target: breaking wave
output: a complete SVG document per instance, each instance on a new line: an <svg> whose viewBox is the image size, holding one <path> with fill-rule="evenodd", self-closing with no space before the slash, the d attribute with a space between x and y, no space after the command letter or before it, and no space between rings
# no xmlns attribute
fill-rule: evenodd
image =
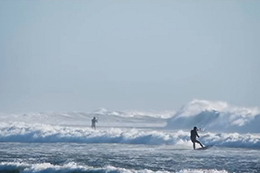
<svg viewBox="0 0 260 173"><path fill-rule="evenodd" d="M54 165L50 163L41 163L35 164L11 162L1 162L0 165L0 172L11 173L64 173L69 173L73 172L82 173L171 173L168 171L162 170L158 171L154 171L147 169L138 170L136 169L128 169L111 166L110 165L103 167L93 167L89 166L79 165L73 162L70 162L66 164L62 165ZM175 172L177 173L227 173L227 171L225 170L203 169L186 169Z"/></svg>
<svg viewBox="0 0 260 173"><path fill-rule="evenodd" d="M192 144L189 138L189 131L169 131L157 130L145 129L109 128L94 130L90 128L69 127L55 126L39 124L25 124L21 123L17 124L10 124L2 123L0 126L0 142L27 142L34 143L32 142L41 143L66 142L81 143L118 143L133 144L156 145L176 145L187 146L187 148L190 148ZM260 148L260 134L250 134L228 133L222 133L200 132L201 137L200 139L204 145L210 145L228 147L239 147Z"/></svg>
<svg viewBox="0 0 260 173"><path fill-rule="evenodd" d="M131 112L109 111L105 109L100 109L91 113L78 112L60 113L40 113L18 114L0 114L0 142L37 142L41 143L60 142L91 143L117 143L136 144L159 145L176 145L180 144L190 148L191 144L189 137L189 132L195 125L201 129L200 134L202 143L206 145L211 145L229 147L245 147L260 148L260 112L258 107L253 108L235 107L223 102L214 102L202 100L194 100L184 106L177 112L171 111L156 114L150 113ZM90 128L90 121L93 116L99 117L98 129L94 130Z"/></svg>
<svg viewBox="0 0 260 173"><path fill-rule="evenodd" d="M165 126L167 119L171 117L174 113L174 111L152 112L129 111L125 112L121 111L110 111L102 108L92 112L48 112L32 113L16 114L12 114L0 113L0 122L11 123L17 122L19 123L21 122L31 124L40 123L53 125L74 126L90 126L91 119L95 116L101 121L98 122L99 126L114 127L148 127Z"/></svg>
<svg viewBox="0 0 260 173"><path fill-rule="evenodd" d="M30 124L40 123L52 125L69 126L76 126L89 127L93 115L99 119L98 125L105 127L118 127L122 128L127 127L136 127L143 128L141 127L157 128L157 127L176 130L188 130L196 126L208 132L221 132L230 133L234 132L243 133L260 133L259 123L260 125L260 109L257 107L238 107L230 105L228 103L220 101L194 100L183 106L180 110L176 111L149 112L131 111L112 111L102 108L92 112L47 112L37 113L15 114L10 114L0 113L0 122L10 123L14 123L14 122Z"/></svg>
<svg viewBox="0 0 260 173"><path fill-rule="evenodd" d="M181 108L173 117L168 119L166 128L171 129L190 129L194 126L200 127L203 130L218 132L228 132L249 133L260 133L260 127L259 129L260 119L260 111L258 107L251 108L239 107L231 106L225 102L215 102L203 100L194 100Z"/></svg>

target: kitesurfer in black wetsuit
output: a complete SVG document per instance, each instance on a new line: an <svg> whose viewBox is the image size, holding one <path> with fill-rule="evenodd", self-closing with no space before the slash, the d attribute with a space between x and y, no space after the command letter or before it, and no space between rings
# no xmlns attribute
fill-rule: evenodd
<svg viewBox="0 0 260 173"><path fill-rule="evenodd" d="M195 143L199 143L203 149L203 147L204 147L199 140L196 139L196 137L200 137L199 136L197 132L198 130L196 126L195 126L193 130L191 130L191 134L190 138L193 144L193 149L195 149Z"/></svg>
<svg viewBox="0 0 260 173"><path fill-rule="evenodd" d="M92 121L91 119L92 124L91 122L91 127L94 129L96 129L96 123L99 121L95 118L97 117L93 117Z"/></svg>

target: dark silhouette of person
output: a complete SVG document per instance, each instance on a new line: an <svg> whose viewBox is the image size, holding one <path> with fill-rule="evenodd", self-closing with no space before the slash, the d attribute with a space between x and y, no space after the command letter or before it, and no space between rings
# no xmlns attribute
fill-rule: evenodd
<svg viewBox="0 0 260 173"><path fill-rule="evenodd" d="M191 133L190 138L193 144L193 149L195 149L195 143L199 143L203 149L203 147L204 147L199 140L196 139L196 137L200 137L199 136L197 132L198 130L196 126L195 126L193 130L191 130Z"/></svg>
<svg viewBox="0 0 260 173"><path fill-rule="evenodd" d="M94 129L96 129L96 123L99 121L95 118L97 117L92 117L94 118L90 121L92 122L91 127Z"/></svg>

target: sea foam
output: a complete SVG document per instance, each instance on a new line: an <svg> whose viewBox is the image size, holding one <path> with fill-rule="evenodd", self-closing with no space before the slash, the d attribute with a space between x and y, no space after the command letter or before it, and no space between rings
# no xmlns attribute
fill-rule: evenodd
<svg viewBox="0 0 260 173"><path fill-rule="evenodd" d="M26 124L22 123L16 124L12 124L0 123L0 142L38 142L45 143L62 142L85 143L118 143L133 144L156 145L178 145L187 146L188 149L193 144L190 142L189 135L190 135L189 131L185 131L181 130L177 131L168 131L147 129L125 128L106 128L94 130L90 128L74 127L68 127L58 126L39 124ZM255 134L223 133L201 132L201 138L200 139L204 145L224 146L229 147L239 147L260 148L260 134Z"/></svg>
<svg viewBox="0 0 260 173"><path fill-rule="evenodd" d="M95 167L83 165L78 165L77 163L71 162L68 163L63 165L54 165L50 163L38 163L33 164L21 162L1 162L0 165L0 171L2 172L11 173L15 172L26 173L63 173L69 172L88 173L96 173L94 172L101 173L169 173L171 172L165 170L155 171L147 169L143 169L139 170L135 169L127 169L108 165L103 167ZM227 171L226 170L204 169L184 169L176 172L177 173L227 173Z"/></svg>
<svg viewBox="0 0 260 173"><path fill-rule="evenodd" d="M172 116L169 115L171 111L160 113L154 113L130 111L131 112L113 111L109 111L105 109L100 109L96 111L87 113L81 112L67 112L59 113L55 112L41 113L11 114L0 113L0 142L41 142L45 143L52 142L100 143L117 143L136 144L159 145L176 145L180 144L189 148L191 144L189 137L191 129L195 126L199 127L202 144L209 145L235 147L247 147L260 148L260 127L259 129L260 119L259 108L248 108L231 106L225 102L216 102L201 100L193 100L178 111L172 111ZM90 129L90 123L93 116L98 118L97 130Z"/></svg>
<svg viewBox="0 0 260 173"><path fill-rule="evenodd" d="M171 129L191 129L194 125L204 130L218 132L228 132L249 133L260 133L260 127L259 129L260 119L260 111L258 107L249 108L232 106L224 102L217 101L213 102L214 101L198 100L193 100L188 104L184 106L178 111L170 118L168 120L166 128Z"/></svg>

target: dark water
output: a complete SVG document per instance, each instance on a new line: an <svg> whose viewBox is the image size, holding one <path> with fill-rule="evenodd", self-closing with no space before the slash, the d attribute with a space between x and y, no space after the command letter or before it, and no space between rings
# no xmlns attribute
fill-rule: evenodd
<svg viewBox="0 0 260 173"><path fill-rule="evenodd" d="M147 172L148 169L151 172L161 171L170 172L204 172L225 172L260 172L260 150L233 148L221 148L215 147L205 150L195 150L168 145L150 145L116 144L97 144L63 143L0 143L0 172L14 172L81 172Z"/></svg>

